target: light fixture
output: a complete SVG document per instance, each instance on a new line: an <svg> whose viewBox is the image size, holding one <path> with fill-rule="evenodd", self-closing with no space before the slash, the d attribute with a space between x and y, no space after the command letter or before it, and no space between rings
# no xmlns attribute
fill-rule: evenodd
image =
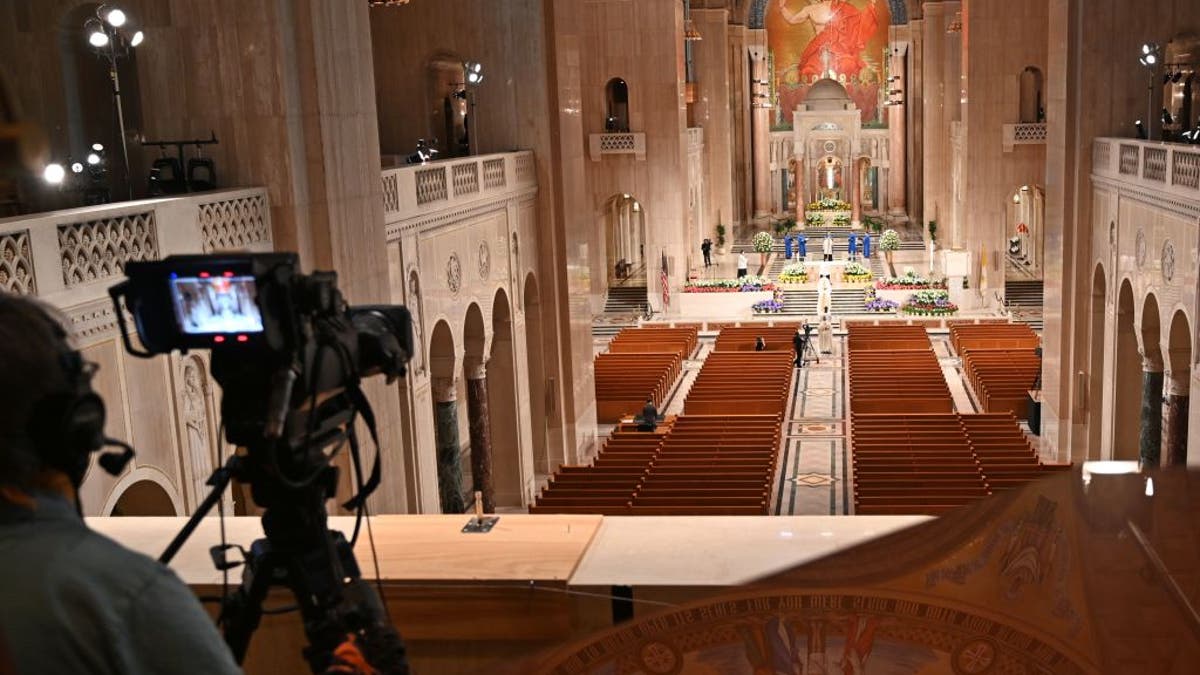
<svg viewBox="0 0 1200 675"><path fill-rule="evenodd" d="M481 64L477 62L465 62L463 65L467 85L477 85L481 84L484 78Z"/></svg>
<svg viewBox="0 0 1200 675"><path fill-rule="evenodd" d="M1139 58L1139 62L1147 68L1154 69L1158 63L1161 53L1161 48L1157 43L1151 42L1146 42L1141 45Z"/></svg>
<svg viewBox="0 0 1200 675"><path fill-rule="evenodd" d="M43 179L49 184L54 185L58 185L62 183L66 174L64 167L60 164L56 163L51 163L46 166L43 171Z"/></svg>
<svg viewBox="0 0 1200 675"><path fill-rule="evenodd" d="M76 174L82 173L84 168L83 163L75 162L71 164L71 171Z"/></svg>
<svg viewBox="0 0 1200 675"><path fill-rule="evenodd" d="M115 28L119 28L125 24L127 20L126 14L120 8L115 8L105 11L105 7L101 7L98 13L112 26Z"/></svg>
<svg viewBox="0 0 1200 675"><path fill-rule="evenodd" d="M110 40L107 34L101 30L93 30L88 35L88 41L90 45L96 48L101 48L105 47L109 44Z"/></svg>
<svg viewBox="0 0 1200 675"><path fill-rule="evenodd" d="M133 188L129 173L130 167L126 129L124 120L118 61L129 56L130 50L142 44L146 37L144 31L132 29L130 16L123 10L112 5L104 4L96 8L95 15L87 19L83 25L86 38L89 44L102 57L106 60L109 67L108 78L111 84L116 113L117 138L121 141L124 175L129 198L133 199ZM97 143L93 145L93 150L100 153L104 147ZM89 155L88 164L94 165L99 164L99 157L95 163Z"/></svg>
<svg viewBox="0 0 1200 675"><path fill-rule="evenodd" d="M1147 135L1146 129L1142 121L1143 120L1139 120L1135 121L1136 136L1138 139L1147 140L1148 136Z"/></svg>
<svg viewBox="0 0 1200 675"><path fill-rule="evenodd" d="M95 166L101 164L101 158L98 154L93 152L87 155L86 160L89 165Z"/></svg>
<svg viewBox="0 0 1200 675"><path fill-rule="evenodd" d="M104 146L100 143L93 143L92 146L92 150L96 152L101 152L104 150Z"/></svg>

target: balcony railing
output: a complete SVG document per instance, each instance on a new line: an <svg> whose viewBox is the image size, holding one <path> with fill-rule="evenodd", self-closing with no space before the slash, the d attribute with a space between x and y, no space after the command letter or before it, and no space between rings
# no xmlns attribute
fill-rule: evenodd
<svg viewBox="0 0 1200 675"><path fill-rule="evenodd" d="M0 290L38 296L67 313L74 324L80 320L71 311L83 304L107 303L107 287L122 276L125 262L154 259L174 254L208 252L230 249L271 251L272 241L269 203L265 187L206 192L186 196L144 200L64 210L0 219Z"/></svg>
<svg viewBox="0 0 1200 675"><path fill-rule="evenodd" d="M1106 178L1170 193L1194 200L1200 198L1200 148L1189 145L1116 138L1097 138L1093 144L1093 175L1098 178Z"/></svg>
<svg viewBox="0 0 1200 675"><path fill-rule="evenodd" d="M499 195L509 190L536 186L536 169L533 152L521 152L487 155L408 166L384 170L381 175L385 216L388 223L407 219L434 210L457 207L473 201Z"/></svg>
<svg viewBox="0 0 1200 675"><path fill-rule="evenodd" d="M1011 152L1016 145L1045 145L1047 137L1047 127L1046 123L1003 124L1003 146L1005 152Z"/></svg>
<svg viewBox="0 0 1200 675"><path fill-rule="evenodd" d="M599 161L605 155L633 155L639 160L644 160L646 153L646 138L644 133L632 132L624 132L620 133L602 133L589 135L589 153L592 161Z"/></svg>

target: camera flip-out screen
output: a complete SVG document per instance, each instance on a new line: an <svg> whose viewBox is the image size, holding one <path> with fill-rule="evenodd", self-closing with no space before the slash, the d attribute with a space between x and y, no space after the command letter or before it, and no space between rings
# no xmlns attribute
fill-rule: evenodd
<svg viewBox="0 0 1200 675"><path fill-rule="evenodd" d="M201 272L194 276L170 275L170 291L178 326L181 332L194 335L262 333L263 329L263 319L257 301L255 277L236 275L232 272L213 275L207 272Z"/></svg>

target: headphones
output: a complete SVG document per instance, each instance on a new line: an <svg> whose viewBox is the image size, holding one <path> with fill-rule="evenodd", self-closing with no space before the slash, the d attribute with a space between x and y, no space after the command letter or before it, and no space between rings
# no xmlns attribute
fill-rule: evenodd
<svg viewBox="0 0 1200 675"><path fill-rule="evenodd" d="M59 470L67 474L76 488L80 485L87 470L91 454L108 445L116 445L123 448L122 452L106 453L99 458L100 465L110 474L118 475L133 457L134 451L130 445L104 437L105 409L103 401L92 388L91 381L97 369L96 365L85 360L80 352L70 347L65 329L50 317L45 316L59 347L58 361L68 384L67 390L46 396L35 402L26 432L35 453L45 466Z"/></svg>

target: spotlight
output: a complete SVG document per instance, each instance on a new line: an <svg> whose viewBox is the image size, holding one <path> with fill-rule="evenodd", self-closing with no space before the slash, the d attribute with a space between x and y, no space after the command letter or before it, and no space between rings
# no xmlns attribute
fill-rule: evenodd
<svg viewBox="0 0 1200 675"><path fill-rule="evenodd" d="M66 173L62 165L57 163L50 163L44 169L43 174L43 178L48 184L55 185L61 184L65 177Z"/></svg>
<svg viewBox="0 0 1200 675"><path fill-rule="evenodd" d="M477 62L466 62L463 64L466 77L466 83L470 85L477 85L481 84L484 78L482 71L482 65Z"/></svg>
<svg viewBox="0 0 1200 675"><path fill-rule="evenodd" d="M103 8L101 8L100 14L109 24L115 28L119 28L125 24L127 19L126 15L120 8L114 8L104 13Z"/></svg>
<svg viewBox="0 0 1200 675"><path fill-rule="evenodd" d="M100 143L96 143L92 144L92 150L96 152L101 152L104 150L104 146Z"/></svg>
<svg viewBox="0 0 1200 675"><path fill-rule="evenodd" d="M144 35L143 31L139 30L134 33L134 34L130 40L130 46L135 47L139 46L144 40Z"/></svg>
<svg viewBox="0 0 1200 675"><path fill-rule="evenodd" d="M71 164L71 169L72 173L78 174L82 173L84 168L82 163L75 162Z"/></svg>
<svg viewBox="0 0 1200 675"><path fill-rule="evenodd" d="M102 161L100 156L96 153L89 153L86 158L87 164L94 166L99 165Z"/></svg>
<svg viewBox="0 0 1200 675"><path fill-rule="evenodd" d="M109 41L107 34L99 30L93 30L88 36L88 40L89 44L96 48L102 48L108 45Z"/></svg>
<svg viewBox="0 0 1200 675"><path fill-rule="evenodd" d="M1146 140L1148 138L1146 129L1141 119L1135 122L1135 127L1138 139Z"/></svg>
<svg viewBox="0 0 1200 675"><path fill-rule="evenodd" d="M1160 46L1153 42L1146 42L1141 47L1139 61L1142 65L1153 70L1158 63L1161 52Z"/></svg>

